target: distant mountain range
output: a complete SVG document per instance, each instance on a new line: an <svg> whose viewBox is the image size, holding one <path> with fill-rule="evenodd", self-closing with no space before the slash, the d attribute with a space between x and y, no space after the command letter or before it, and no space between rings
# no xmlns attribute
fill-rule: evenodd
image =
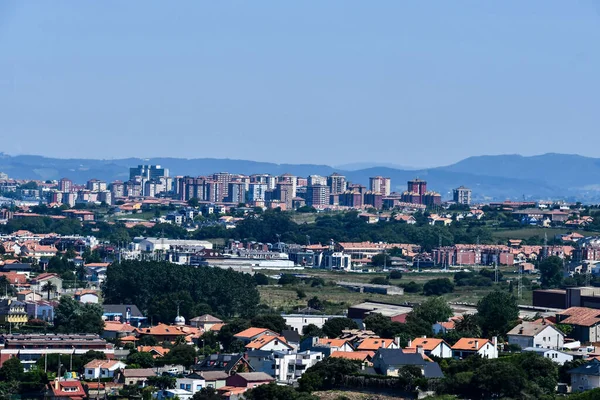
<svg viewBox="0 0 600 400"><path fill-rule="evenodd" d="M8 174L11 178L48 180L66 177L81 183L93 178L109 181L128 179L130 167L140 164L159 164L169 169L172 175L204 175L222 171L245 174L262 173L278 174L289 173L300 176L307 176L311 174L326 175L336 172L343 174L352 182L368 184L368 177L380 175L392 178L393 191L405 191L407 180L417 177L428 181L428 188L441 193L443 199L449 199L453 188L463 185L472 188L474 198L487 200L556 199L564 199L573 201L594 202L600 201L600 159L585 157L577 155L549 154L528 157L516 155L480 156L469 158L448 166L417 170L379 166L356 169L357 164L349 164L336 168L326 165L300 164L280 164L240 160L202 158L198 159L164 158L141 159L137 158L106 160L82 159L62 159L28 155L12 156L0 153L0 171Z"/></svg>

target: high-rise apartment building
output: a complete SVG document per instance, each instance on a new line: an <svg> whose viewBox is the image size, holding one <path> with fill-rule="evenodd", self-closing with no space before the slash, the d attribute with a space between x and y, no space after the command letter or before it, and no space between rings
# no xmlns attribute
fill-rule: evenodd
<svg viewBox="0 0 600 400"><path fill-rule="evenodd" d="M228 194L227 201L233 203L237 203L237 204L246 202L246 186L244 182L230 182L228 185Z"/></svg>
<svg viewBox="0 0 600 400"><path fill-rule="evenodd" d="M462 186L459 187L453 190L453 201L458 204L470 205L471 203L471 197L472 193L471 189Z"/></svg>
<svg viewBox="0 0 600 400"><path fill-rule="evenodd" d="M246 197L248 202L261 202L266 200L265 195L268 189L267 182L263 183L250 183L249 186L248 192L246 193Z"/></svg>
<svg viewBox="0 0 600 400"><path fill-rule="evenodd" d="M427 182L417 178L412 180L408 181L407 186L408 184L408 191L413 193L417 193L418 195L423 196L427 191Z"/></svg>
<svg viewBox="0 0 600 400"><path fill-rule="evenodd" d="M279 176L277 181L279 186L280 183L292 184L292 198L296 197L297 177L290 174L284 174L280 176ZM291 204L290 202L290 206L291 208Z"/></svg>
<svg viewBox="0 0 600 400"><path fill-rule="evenodd" d="M73 185L72 181L66 178L63 178L59 180L58 185L58 190L63 193L70 192L72 191Z"/></svg>
<svg viewBox="0 0 600 400"><path fill-rule="evenodd" d="M147 180L156 179L169 176L169 169L163 168L159 165L139 165L136 167L130 168L130 179L134 179L137 176Z"/></svg>
<svg viewBox="0 0 600 400"><path fill-rule="evenodd" d="M319 185L312 185L307 187L306 198L306 205L316 207L321 207L325 206L329 204L329 188L327 185L323 185L317 184Z"/></svg>
<svg viewBox="0 0 600 400"><path fill-rule="evenodd" d="M347 189L347 184L346 177L337 173L334 173L327 178L327 185L329 186L331 194L337 194L345 192Z"/></svg>
<svg viewBox="0 0 600 400"><path fill-rule="evenodd" d="M390 195L391 191L391 179L379 176L369 178L370 187L370 191L377 193L381 193L382 195L386 196Z"/></svg>
<svg viewBox="0 0 600 400"><path fill-rule="evenodd" d="M324 177L319 175L310 175L307 180L307 186L323 185L323 186L327 185L327 178Z"/></svg>
<svg viewBox="0 0 600 400"><path fill-rule="evenodd" d="M228 190L229 186L228 185L232 179L232 175L227 172L222 172L213 174L212 179L217 182L217 192L216 196L217 200L215 201L223 201L227 198L228 194Z"/></svg>
<svg viewBox="0 0 600 400"><path fill-rule="evenodd" d="M275 191L276 193L276 199L280 201L285 204L286 209L291 209L293 205L293 199L295 196L295 178L293 183L289 182L279 182Z"/></svg>
<svg viewBox="0 0 600 400"><path fill-rule="evenodd" d="M357 208L363 208L363 193L356 190L351 191L349 190L339 195L339 205L342 206Z"/></svg>

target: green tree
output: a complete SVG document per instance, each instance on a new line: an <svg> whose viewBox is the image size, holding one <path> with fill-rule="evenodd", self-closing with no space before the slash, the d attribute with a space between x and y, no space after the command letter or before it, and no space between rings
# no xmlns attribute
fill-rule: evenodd
<svg viewBox="0 0 600 400"><path fill-rule="evenodd" d="M354 360L350 360L339 358L332 358L330 357L318 363L306 370L306 371L299 380L299 390L308 393L320 390L324 390L331 389L342 383L344 377L349 375L356 374L360 369L360 362Z"/></svg>
<svg viewBox="0 0 600 400"><path fill-rule="evenodd" d="M307 306L316 310L322 310L324 309L324 305L322 301L316 296L315 296L308 300L307 305Z"/></svg>
<svg viewBox="0 0 600 400"><path fill-rule="evenodd" d="M49 281L43 285L41 289L43 292L47 292L47 297L49 301L50 299L50 294L56 292L57 288L57 286L53 283Z"/></svg>
<svg viewBox="0 0 600 400"><path fill-rule="evenodd" d="M447 321L453 314L452 309L444 299L440 297L428 298L425 302L424 302L414 307L411 313L413 316L426 322L430 327L437 322Z"/></svg>
<svg viewBox="0 0 600 400"><path fill-rule="evenodd" d="M481 329L479 325L479 321L478 317L474 314L465 314L455 322L455 332L459 334L462 337L480 337L482 333Z"/></svg>
<svg viewBox="0 0 600 400"><path fill-rule="evenodd" d="M551 256L544 259L539 263L540 277L541 283L543 288L554 288L559 287L562 281L563 277L563 260L559 257L555 256Z"/></svg>
<svg viewBox="0 0 600 400"><path fill-rule="evenodd" d="M222 400L222 398L219 394L214 388L210 387L206 387L204 388L203 388L192 396L192 400Z"/></svg>
<svg viewBox="0 0 600 400"><path fill-rule="evenodd" d="M438 279L433 279L425 283L423 287L423 294L427 296L439 296L444 294L454 292L454 284L447 278L436 278Z"/></svg>
<svg viewBox="0 0 600 400"><path fill-rule="evenodd" d="M315 325L313 324L308 324L308 325L304 327L302 333L304 337L319 337L321 338L325 336L325 335L322 330Z"/></svg>
<svg viewBox="0 0 600 400"><path fill-rule="evenodd" d="M24 372L22 364L18 357L12 357L5 361L0 369L0 381L11 382L9 381L14 381L18 382L22 380Z"/></svg>
<svg viewBox="0 0 600 400"><path fill-rule="evenodd" d="M187 368L194 364L196 359L197 353L194 347L186 344L174 346L163 358L165 364L180 364Z"/></svg>
<svg viewBox="0 0 600 400"><path fill-rule="evenodd" d="M389 280L385 277L374 277L376 278L372 278L370 281L371 284L383 285L387 285L389 284Z"/></svg>
<svg viewBox="0 0 600 400"><path fill-rule="evenodd" d="M269 280L267 276L265 274L261 273L257 273L255 274L254 275L254 279L257 285L262 286L267 285L269 284Z"/></svg>
<svg viewBox="0 0 600 400"><path fill-rule="evenodd" d="M302 393L289 386L281 386L271 382L270 384L262 385L256 387L244 393L244 398L247 400L318 400L318 397L306 393Z"/></svg>
<svg viewBox="0 0 600 400"><path fill-rule="evenodd" d="M199 204L199 199L195 197L192 198L187 201L189 202L187 202L190 207L197 208Z"/></svg>
<svg viewBox="0 0 600 400"><path fill-rule="evenodd" d="M477 308L478 314L479 324L485 336L502 335L506 334L518 319L519 309L515 297L508 293L496 290L488 294L478 302Z"/></svg>
<svg viewBox="0 0 600 400"><path fill-rule="evenodd" d="M300 279L294 275L285 273L283 274L282 274L278 282L278 284L283 285L295 285L299 283Z"/></svg>
<svg viewBox="0 0 600 400"><path fill-rule="evenodd" d="M251 325L255 327L264 328L269 329L277 333L281 333L286 327L286 323L284 318L278 314L267 314L263 315L259 315L255 317L251 320Z"/></svg>
<svg viewBox="0 0 600 400"><path fill-rule="evenodd" d="M166 375L160 376L152 376L148 377L148 384L152 386L161 390L171 389L175 388L176 382L176 378L172 376Z"/></svg>
<svg viewBox="0 0 600 400"><path fill-rule="evenodd" d="M344 329L358 329L358 325L352 319L343 317L344 318L332 318L326 321L322 329L325 335L330 338L335 338L341 335Z"/></svg>
<svg viewBox="0 0 600 400"><path fill-rule="evenodd" d="M133 351L128 355L126 360L128 365L132 365L139 366L139 368L152 368L155 364L155 360L152 353L148 352L141 352Z"/></svg>
<svg viewBox="0 0 600 400"><path fill-rule="evenodd" d="M374 255L371 259L371 264L376 267L382 267L385 265L389 266L391 263L390 256L387 254L382 253Z"/></svg>
<svg viewBox="0 0 600 400"><path fill-rule="evenodd" d="M391 279L401 279L403 276L402 272L399 270L394 270L390 272L389 277Z"/></svg>
<svg viewBox="0 0 600 400"><path fill-rule="evenodd" d="M99 334L103 332L104 328L104 322L102 318L103 312L101 305L88 303L83 305L70 297L64 296L61 299L57 308L56 307L54 324L57 331L65 333L94 333Z"/></svg>

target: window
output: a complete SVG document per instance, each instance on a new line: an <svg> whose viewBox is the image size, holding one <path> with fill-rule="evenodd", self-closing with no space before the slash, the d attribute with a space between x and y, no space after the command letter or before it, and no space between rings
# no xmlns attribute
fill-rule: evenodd
<svg viewBox="0 0 600 400"><path fill-rule="evenodd" d="M190 391L191 389L191 384L186 384L185 386L185 390Z"/></svg>
<svg viewBox="0 0 600 400"><path fill-rule="evenodd" d="M89 374L87 375L93 375L94 371L90 369L89 369L87 373Z"/></svg>
<svg viewBox="0 0 600 400"><path fill-rule="evenodd" d="M185 388L185 384L181 383L183 384L180 384L180 389L184 390Z"/></svg>

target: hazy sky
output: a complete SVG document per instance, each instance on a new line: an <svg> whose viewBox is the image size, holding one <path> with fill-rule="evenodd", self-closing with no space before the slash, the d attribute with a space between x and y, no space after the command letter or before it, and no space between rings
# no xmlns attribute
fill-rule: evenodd
<svg viewBox="0 0 600 400"><path fill-rule="evenodd" d="M418 166L445 165L468 156L481 154L565 152L600 157L600 1L585 0L443 1L351 1L347 0L257 1L41 1L1 0L0 9L0 150L10 154L40 154L49 156L106 158L164 156L237 158L277 162L337 164L372 161Z"/></svg>

